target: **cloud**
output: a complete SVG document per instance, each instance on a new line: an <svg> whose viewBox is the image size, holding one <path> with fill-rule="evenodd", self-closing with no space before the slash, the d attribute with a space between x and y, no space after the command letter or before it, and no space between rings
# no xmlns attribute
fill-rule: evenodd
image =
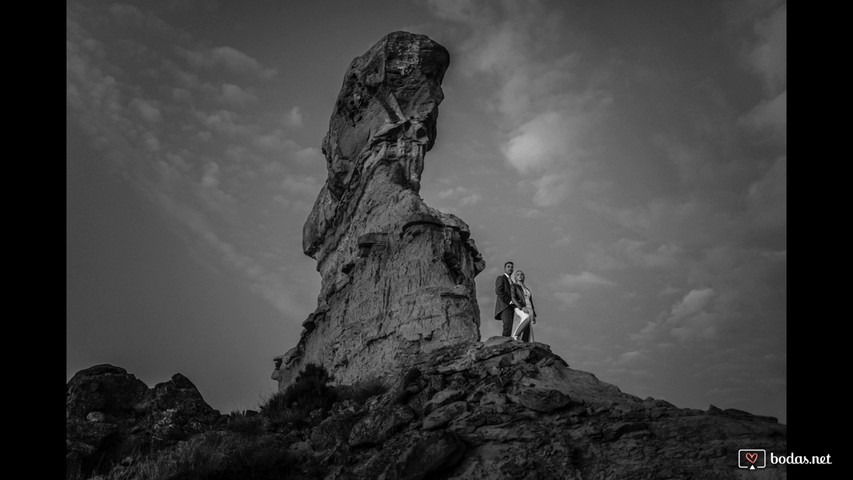
<svg viewBox="0 0 853 480"><path fill-rule="evenodd" d="M787 92L786 90L773 98L768 100L764 100L743 116L738 121L739 125L746 128L749 132L769 143L785 146L786 142L787 122Z"/></svg>
<svg viewBox="0 0 853 480"><path fill-rule="evenodd" d="M552 112L544 112L522 125L513 132L503 148L504 153L511 166L515 168L519 173L540 172L560 163L572 163L576 148L573 144L573 140L580 127L578 119L569 117L565 112Z"/></svg>
<svg viewBox="0 0 853 480"><path fill-rule="evenodd" d="M280 129L276 129L267 133L256 136L253 141L253 144L259 148L280 154L291 152L298 148L298 145L292 140L286 137L284 132Z"/></svg>
<svg viewBox="0 0 853 480"><path fill-rule="evenodd" d="M746 195L748 210L749 221L752 228L785 230L787 221L787 179L786 156L783 155L776 160L771 168L758 180L750 185Z"/></svg>
<svg viewBox="0 0 853 480"><path fill-rule="evenodd" d="M536 39L548 38L550 33L556 33L553 27L555 12L549 17L541 2L492 2L485 0L463 0L459 1L437 0L428 0L427 4L433 14L440 18L463 24L470 29L470 34L463 42L460 49L461 65L472 65L473 69L465 73L487 72L501 75L512 70L507 67L518 66L527 63L530 51L537 44Z"/></svg>
<svg viewBox="0 0 853 480"><path fill-rule="evenodd" d="M181 47L176 47L176 54L186 59L192 68L199 69L223 68L233 73L255 76L262 79L270 79L276 76L277 70L263 67L256 59L232 47L223 46L207 49L192 50Z"/></svg>
<svg viewBox="0 0 853 480"><path fill-rule="evenodd" d="M131 101L131 106L136 109L136 111L145 121L153 123L159 122L162 118L160 109L147 101L139 98L136 98Z"/></svg>
<svg viewBox="0 0 853 480"><path fill-rule="evenodd" d="M684 290L681 288L675 287L671 285L667 285L663 290L658 293L658 295L663 297L664 296L672 295L678 293L680 293Z"/></svg>
<svg viewBox="0 0 853 480"><path fill-rule="evenodd" d="M185 37L184 33L170 25L156 15L148 11L144 12L132 5L118 3L108 6L109 14L114 18L109 21L114 21L124 29L128 26L154 34L161 38L165 37L178 38Z"/></svg>
<svg viewBox="0 0 853 480"><path fill-rule="evenodd" d="M434 193L428 190L422 192L425 199L434 198L442 203L450 201L454 202L456 206L467 206L476 204L482 200L482 196L477 192L465 187L459 186L448 188ZM447 207L441 207L447 212ZM451 183L454 180L446 180Z"/></svg>
<svg viewBox="0 0 853 480"><path fill-rule="evenodd" d="M684 253L684 249L678 245L667 243L660 244L655 248L649 248L649 243L645 242L626 239L622 238L616 242L615 247L631 264L641 267L669 270L674 270L681 264L680 260Z"/></svg>
<svg viewBox="0 0 853 480"><path fill-rule="evenodd" d="M751 26L753 37L744 48L743 56L749 69L756 73L762 81L766 97L739 118L738 125L763 143L782 147L786 147L787 117L787 8L785 2L754 2L732 8L736 24L746 24Z"/></svg>
<svg viewBox="0 0 853 480"><path fill-rule="evenodd" d="M172 89L172 99L181 102L188 102L192 100L192 94L188 90L181 88L176 87Z"/></svg>
<svg viewBox="0 0 853 480"><path fill-rule="evenodd" d="M756 22L754 30L757 37L757 41L748 54L748 59L753 69L762 77L769 92L777 92L786 85L787 58L787 11L786 4L783 3L768 16Z"/></svg>
<svg viewBox="0 0 853 480"><path fill-rule="evenodd" d="M571 292L560 291L552 293L552 295L563 308L571 308L577 303L581 296L579 292Z"/></svg>
<svg viewBox="0 0 853 480"><path fill-rule="evenodd" d="M638 341L641 345L664 344L668 341L668 337L673 337L682 345L695 341L706 341L718 338L719 332L720 315L711 309L712 300L718 295L713 288L707 287L699 289L693 289L673 305L669 312L654 321L650 321L639 333L630 335L633 340Z"/></svg>
<svg viewBox="0 0 853 480"><path fill-rule="evenodd" d="M573 236L560 231L557 231L558 238L551 243L551 247L563 247L568 246L572 244L574 240Z"/></svg>
<svg viewBox="0 0 853 480"><path fill-rule="evenodd" d="M571 176L567 173L549 173L532 182L536 190L532 200L537 206L544 207L549 207L557 205L567 198L571 190Z"/></svg>
<svg viewBox="0 0 853 480"><path fill-rule="evenodd" d="M462 206L472 205L477 203L483 198L479 194L475 193L470 194L464 197L459 200L459 205Z"/></svg>
<svg viewBox="0 0 853 480"><path fill-rule="evenodd" d="M321 185L316 176L305 173L305 169L322 170L324 165L318 148L304 148L283 134L282 116L269 115L255 109L265 86L247 87L234 79L235 72L247 80L272 78L276 72L244 53L230 47L206 48L190 36L164 22L140 6L70 2L67 7L66 29L67 103L69 120L83 135L68 140L92 146L98 158L163 211L190 245L208 253L197 258L207 265L230 268L245 283L280 309L290 303L282 292L277 265L282 259L270 259L266 236L257 230L278 200L272 198L278 191L293 209L308 211ZM261 176L270 160L285 160L288 177L280 170ZM298 107L290 112L291 124L302 119Z"/></svg>
<svg viewBox="0 0 853 480"><path fill-rule="evenodd" d="M591 268L608 271L620 270L630 267L637 267L645 269L655 269L671 271L676 271L684 264L685 250L679 245L668 243L663 243L656 246L651 242L640 240L621 238L604 247L595 244L588 250L585 256L586 264Z"/></svg>
<svg viewBox="0 0 853 480"><path fill-rule="evenodd" d="M255 103L259 100L257 96L250 92L243 89L235 84L223 83L221 87L221 91L219 97L221 102L229 106L236 108L243 108Z"/></svg>
<svg viewBox="0 0 853 480"><path fill-rule="evenodd" d="M217 163L211 162L204 166L204 171L203 176L201 180L201 185L205 187L212 188L218 187L219 183L219 167Z"/></svg>
<svg viewBox="0 0 853 480"><path fill-rule="evenodd" d="M741 160L743 156L742 147L737 143L738 131L732 113L722 113L712 108L705 113L701 113L686 121L692 130L662 134L658 133L651 135L651 144L663 153L659 158L665 161L661 166L670 166L678 175L679 183L672 185L676 192L695 198L705 198L704 193L734 191L743 186L744 180L755 174L754 164ZM729 107L720 107L727 111Z"/></svg>
<svg viewBox="0 0 853 480"><path fill-rule="evenodd" d="M596 270L607 271L621 270L629 266L624 260L620 260L616 255L612 247L605 248L599 245L593 245L585 252L585 265Z"/></svg>
<svg viewBox="0 0 853 480"><path fill-rule="evenodd" d="M685 239L678 235L680 226L684 224L687 219L697 217L699 206L695 200L683 200L668 198L656 198L644 204L625 207L616 207L602 203L590 202L587 205L590 210L604 215L620 226L633 232L646 239L661 242L676 238Z"/></svg>
<svg viewBox="0 0 853 480"><path fill-rule="evenodd" d="M534 187L531 200L539 207L553 207L565 202L571 191L571 185L581 174L579 157L585 154L582 135L598 120L609 104L609 97L597 83L589 80L597 74L597 69L580 70L578 65L580 57L577 52L551 52L545 46L559 43L567 36L562 11L550 4L536 1L520 2L498 2L478 1L454 2L431 0L427 4L437 17L460 23L469 31L459 47L460 64L470 68L464 73L470 76L481 75L484 81L496 87L486 101L487 110L498 113L494 121L505 133L505 142L500 148L508 164L521 176L536 176L529 181ZM587 83L579 80L581 72L588 74Z"/></svg>
<svg viewBox="0 0 853 480"><path fill-rule="evenodd" d="M319 179L313 176L305 176L289 174L285 176L280 185L282 189L291 194L310 198L315 197L319 192L321 187L321 183Z"/></svg>
<svg viewBox="0 0 853 480"><path fill-rule="evenodd" d="M579 274L560 274L557 279L557 285L571 290L580 290L594 287L609 286L614 286L616 283L598 275L587 271L585 271Z"/></svg>
<svg viewBox="0 0 853 480"><path fill-rule="evenodd" d="M613 365L618 366L636 366L638 363L650 361L649 357L645 354L639 351L629 351L621 354L613 361Z"/></svg>
<svg viewBox="0 0 853 480"><path fill-rule="evenodd" d="M295 154L295 159L302 164L311 165L322 165L325 161L325 157L319 148L312 147L309 147L298 150Z"/></svg>
<svg viewBox="0 0 853 480"><path fill-rule="evenodd" d="M718 337L718 327L717 329L718 316L714 314L702 311L681 321L680 324L672 328L670 334L682 343L684 343L695 340L711 340Z"/></svg>
<svg viewBox="0 0 853 480"><path fill-rule="evenodd" d="M299 107L295 106L289 111L284 115L283 121L286 126L291 127L303 127L303 116L301 111Z"/></svg>
<svg viewBox="0 0 853 480"><path fill-rule="evenodd" d="M252 134L254 129L253 124L246 122L238 113L228 110L222 109L209 113L199 110L195 112L196 119L206 128L230 137L248 136Z"/></svg>
<svg viewBox="0 0 853 480"><path fill-rule="evenodd" d="M694 289L689 292L677 303L673 306L669 316L666 322L673 323L679 322L686 318L697 314L706 307L716 292L711 288L705 288L701 289Z"/></svg>

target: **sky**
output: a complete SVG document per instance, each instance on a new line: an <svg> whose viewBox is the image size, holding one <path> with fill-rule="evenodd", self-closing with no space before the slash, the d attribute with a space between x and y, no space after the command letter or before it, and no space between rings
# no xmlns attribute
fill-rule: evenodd
<svg viewBox="0 0 853 480"><path fill-rule="evenodd" d="M525 272L539 318L532 334L570 364L633 395L666 400L681 408L734 408L787 421L786 3L774 0L687 2L485 0L255 1L108 2L68 0L66 8L66 377L100 362L121 366L151 386L180 372L192 380L210 405L224 413L256 408L275 391L272 359L296 346L304 319L316 308L320 285L315 261L301 253L302 228L327 174L320 147L347 66L386 34L398 29L427 35L450 51L434 147L426 156L420 194L427 204L465 220L487 266L476 278L482 340L501 333L493 318L494 280L507 260Z"/></svg>

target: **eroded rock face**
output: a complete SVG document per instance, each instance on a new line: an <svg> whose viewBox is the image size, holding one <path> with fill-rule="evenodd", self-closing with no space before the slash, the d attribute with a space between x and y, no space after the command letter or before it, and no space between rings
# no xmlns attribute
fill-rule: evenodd
<svg viewBox="0 0 853 480"><path fill-rule="evenodd" d="M328 176L303 229L303 252L316 259L322 283L317 308L303 323L304 329L297 346L278 358L273 377L283 390L307 362L324 365L338 383L347 384L403 368L423 353L454 343L479 339L479 317L474 278L486 266L472 239L467 225L460 219L427 206L418 195L425 154L435 142L438 105L443 99L441 82L449 62L448 50L425 36L396 31L383 38L365 54L353 60L346 73L323 144Z"/></svg>

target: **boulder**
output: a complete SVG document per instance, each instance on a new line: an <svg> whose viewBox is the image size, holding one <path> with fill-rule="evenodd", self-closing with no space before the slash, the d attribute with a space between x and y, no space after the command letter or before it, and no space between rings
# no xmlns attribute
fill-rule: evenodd
<svg viewBox="0 0 853 480"><path fill-rule="evenodd" d="M570 397L557 390L542 388L522 388L518 395L514 397L518 403L531 410L539 412L547 413L570 404L571 400Z"/></svg>
<svg viewBox="0 0 853 480"><path fill-rule="evenodd" d="M160 383L150 389L140 380L122 368L106 364L93 366L76 373L66 385L66 471L86 475L103 470L129 456L164 448L173 445L180 440L207 430L218 424L221 414L206 403L192 382L181 374L176 374L168 381Z"/></svg>
<svg viewBox="0 0 853 480"><path fill-rule="evenodd" d="M149 389L143 382L122 368L106 364L101 364L79 371L70 379L66 386L66 418L85 418L90 412L97 412L119 416L125 416L133 412L135 404L144 396Z"/></svg>

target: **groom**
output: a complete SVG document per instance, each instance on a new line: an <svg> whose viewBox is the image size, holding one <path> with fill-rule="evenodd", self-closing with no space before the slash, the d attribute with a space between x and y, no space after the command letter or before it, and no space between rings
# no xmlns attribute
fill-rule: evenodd
<svg viewBox="0 0 853 480"><path fill-rule="evenodd" d="M502 320L502 336L509 337L512 335L512 327L514 315L514 306L512 302L510 286L510 277L513 271L514 266L513 262L509 261L504 264L504 273L496 278L495 287L496 298L495 311L495 320Z"/></svg>

